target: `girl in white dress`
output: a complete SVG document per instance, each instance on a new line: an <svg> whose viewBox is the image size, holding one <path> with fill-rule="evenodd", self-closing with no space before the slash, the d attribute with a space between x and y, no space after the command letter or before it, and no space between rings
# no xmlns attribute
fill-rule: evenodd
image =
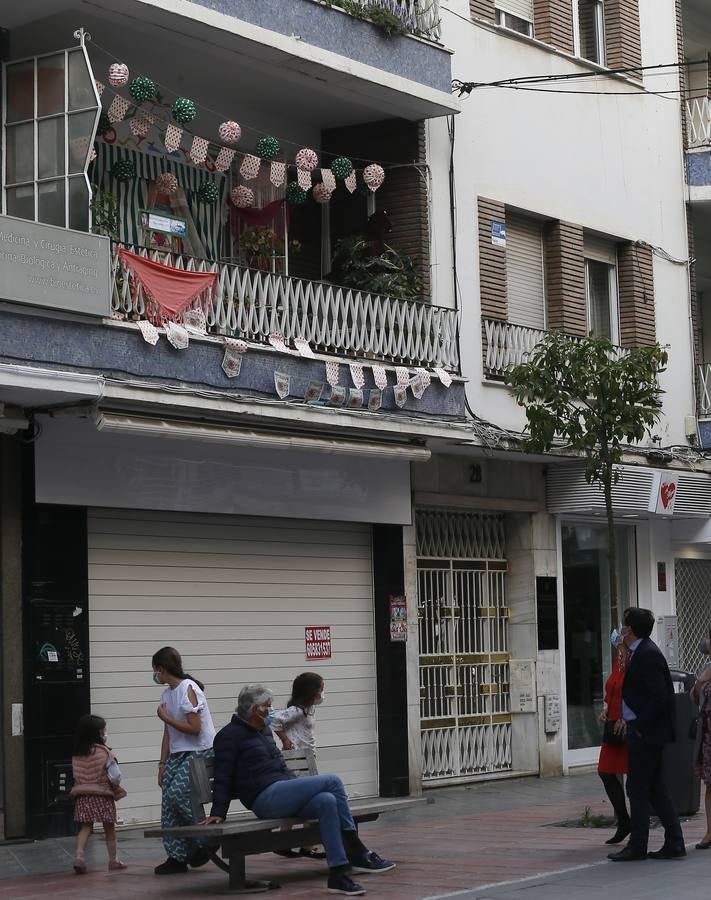
<svg viewBox="0 0 711 900"><path fill-rule="evenodd" d="M271 728L279 736L284 750L316 749L314 718L315 707L323 703L324 683L322 676L312 672L304 672L294 679L290 698L285 709L272 711ZM301 847L298 852L291 850L278 851L279 855L291 858L301 856L313 859L325 859L325 854L317 847Z"/></svg>

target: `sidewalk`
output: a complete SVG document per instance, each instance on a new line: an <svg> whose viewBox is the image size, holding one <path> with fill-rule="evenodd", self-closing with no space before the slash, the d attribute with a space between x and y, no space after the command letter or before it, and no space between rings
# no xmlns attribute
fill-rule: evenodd
<svg viewBox="0 0 711 900"><path fill-rule="evenodd" d="M618 895L621 883L626 900L638 897L670 897L678 893L674 879L684 876L684 899L693 900L696 882L707 897L710 856L692 849L706 829L703 813L683 824L690 857L686 862L615 865L606 861L608 830L555 827L553 823L580 817L588 805L593 813L610 814L610 808L595 772L554 779L520 778L431 791L436 804L388 816L361 829L366 844L398 863L398 869L380 876L358 876L369 894L391 900L422 900L456 894L458 900L523 898L533 900L570 896L591 897L609 885ZM156 878L151 869L165 857L160 841L144 839L141 831L132 830L119 833L120 854L131 866L126 872L108 874L102 836L93 837L87 860L92 871L82 878L72 874L73 840L69 838L0 846L0 897L14 900L53 897L130 898L140 896L192 900L225 892L227 877L210 865L184 875ZM325 896L325 864L306 860L284 860L270 853L247 858L248 877L276 879L282 886L275 900ZM650 842L652 849L661 843L661 833L653 830ZM644 894L631 892L635 885L642 892L642 882L649 882Z"/></svg>

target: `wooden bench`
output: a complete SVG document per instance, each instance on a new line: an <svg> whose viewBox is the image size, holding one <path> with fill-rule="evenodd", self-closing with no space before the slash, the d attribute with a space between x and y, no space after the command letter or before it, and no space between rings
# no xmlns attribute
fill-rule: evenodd
<svg viewBox="0 0 711 900"><path fill-rule="evenodd" d="M318 823L298 818L260 819L249 812L239 814L223 823L204 826L198 824L164 829L154 828L144 831L145 837L159 837L168 836L208 840L216 846L211 855L212 861L229 874L229 891L238 894L263 892L280 886L274 882L256 881L246 879L245 862L246 856L319 844L322 840ZM204 806L212 802L213 760L205 757L194 757L190 761L191 804L195 823L200 823L206 816ZM382 814L434 802L431 798L377 798L353 801L349 803L354 820L358 824L375 820ZM300 776L317 774L315 759L312 750L300 751L284 751L283 755L290 769ZM288 830L279 830L286 825L295 826ZM219 846L221 857L216 852Z"/></svg>

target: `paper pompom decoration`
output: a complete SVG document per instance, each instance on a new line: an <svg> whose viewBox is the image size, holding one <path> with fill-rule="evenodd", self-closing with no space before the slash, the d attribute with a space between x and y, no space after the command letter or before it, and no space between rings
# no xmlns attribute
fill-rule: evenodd
<svg viewBox="0 0 711 900"><path fill-rule="evenodd" d="M99 117L99 120L97 126L97 135L103 135L113 127L110 121L106 112L102 111Z"/></svg>
<svg viewBox="0 0 711 900"><path fill-rule="evenodd" d="M237 122L230 120L221 123L218 131L220 139L225 143L231 144L239 142L241 135L241 127Z"/></svg>
<svg viewBox="0 0 711 900"><path fill-rule="evenodd" d="M301 205L307 200L307 192L296 182L290 182L287 187L286 196L289 203L293 205Z"/></svg>
<svg viewBox="0 0 711 900"><path fill-rule="evenodd" d="M109 83L113 86L120 87L127 84L129 77L129 69L127 65L123 63L114 63L109 67L108 76Z"/></svg>
<svg viewBox="0 0 711 900"><path fill-rule="evenodd" d="M136 177L136 171L135 166L132 160L127 159L123 160L120 160L112 166L111 173L116 180L121 183L126 183L132 180Z"/></svg>
<svg viewBox="0 0 711 900"><path fill-rule="evenodd" d="M312 192L314 200L320 204L324 204L330 201L332 193L324 183L319 183L314 186Z"/></svg>
<svg viewBox="0 0 711 900"><path fill-rule="evenodd" d="M156 187L159 193L169 195L174 194L178 187L178 182L176 176L169 172L159 174L156 180Z"/></svg>
<svg viewBox="0 0 711 900"><path fill-rule="evenodd" d="M255 151L256 155L267 161L274 160L280 151L280 145L277 139L271 136L267 136L259 139L256 144Z"/></svg>
<svg viewBox="0 0 711 900"><path fill-rule="evenodd" d="M245 185L240 185L232 190L230 195L232 203L239 208L247 208L254 205L254 191Z"/></svg>
<svg viewBox="0 0 711 900"><path fill-rule="evenodd" d="M173 102L172 109L172 116L176 123L183 126L189 124L196 118L197 112L196 107L193 101L187 98L179 97Z"/></svg>
<svg viewBox="0 0 711 900"><path fill-rule="evenodd" d="M340 179L346 179L353 171L353 166L351 160L345 157L337 157L332 163L330 168L334 176Z"/></svg>
<svg viewBox="0 0 711 900"><path fill-rule="evenodd" d="M156 87L153 81L146 76L138 76L129 82L129 93L136 104L140 104L154 99L156 92Z"/></svg>
<svg viewBox="0 0 711 900"><path fill-rule="evenodd" d="M219 192L217 186L211 181L206 181L200 188L198 192L198 199L202 202L209 205L213 205L219 200Z"/></svg>
<svg viewBox="0 0 711 900"><path fill-rule="evenodd" d="M371 191L376 191L383 183L385 179L385 173L382 167L377 164L369 164L363 171L363 179Z"/></svg>
<svg viewBox="0 0 711 900"><path fill-rule="evenodd" d="M315 151L309 148L303 148L298 151L295 158L295 162L298 169L309 172L314 170L318 165L318 157Z"/></svg>

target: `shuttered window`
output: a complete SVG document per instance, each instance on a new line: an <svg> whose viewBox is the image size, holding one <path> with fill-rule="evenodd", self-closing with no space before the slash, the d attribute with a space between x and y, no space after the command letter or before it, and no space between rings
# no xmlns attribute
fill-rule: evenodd
<svg viewBox="0 0 711 900"><path fill-rule="evenodd" d="M619 343L619 316L617 298L617 248L614 242L586 233L584 246L586 281L586 293L588 312L588 328L594 335L607 337L615 344Z"/></svg>
<svg viewBox="0 0 711 900"><path fill-rule="evenodd" d="M495 0L496 9L510 14L518 18L529 22L533 22L533 0Z"/></svg>
<svg viewBox="0 0 711 900"><path fill-rule="evenodd" d="M542 243L542 228L540 222L523 216L506 213L506 272L508 319L512 323L538 329L545 329L544 269Z"/></svg>

